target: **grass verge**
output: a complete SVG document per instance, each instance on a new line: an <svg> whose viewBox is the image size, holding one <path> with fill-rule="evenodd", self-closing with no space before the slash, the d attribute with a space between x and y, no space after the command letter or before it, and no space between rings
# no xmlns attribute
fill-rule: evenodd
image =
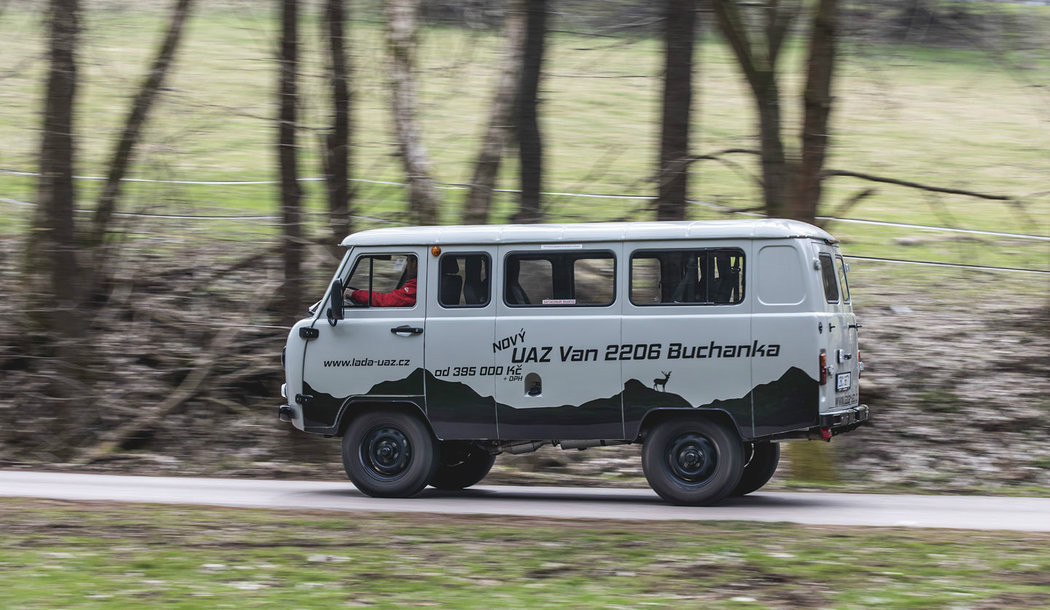
<svg viewBox="0 0 1050 610"><path fill-rule="evenodd" d="M0 601L6 608L117 607L163 604L178 607L379 605L431 604L461 607L648 604L667 605L687 603L719 607L759 604L770 606L1045 606L1050 603L1050 534L871 528L812 527L783 524L597 521L568 521L495 517L293 512L138 505L77 504L9 498L0 502Z"/></svg>

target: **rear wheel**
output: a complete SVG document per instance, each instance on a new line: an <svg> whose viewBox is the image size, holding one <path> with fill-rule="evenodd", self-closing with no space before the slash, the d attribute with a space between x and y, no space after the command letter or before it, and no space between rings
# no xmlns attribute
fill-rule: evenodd
<svg viewBox="0 0 1050 610"><path fill-rule="evenodd" d="M440 443L440 458L438 467L429 485L444 490L455 490L467 488L479 482L487 475L494 463L496 457L475 443L460 441L446 441Z"/></svg>
<svg viewBox="0 0 1050 610"><path fill-rule="evenodd" d="M406 413L393 411L378 411L361 414L352 421L343 439L342 450L343 464L348 476L357 488L367 495L375 497L407 497L418 493L432 477L438 464L437 446L429 430L419 418Z"/></svg>
<svg viewBox="0 0 1050 610"><path fill-rule="evenodd" d="M762 442L752 444L749 451L750 455L745 466L740 480L736 487L730 495L735 496L742 496L758 490L772 478L778 466L781 453L779 443Z"/></svg>
<svg viewBox="0 0 1050 610"><path fill-rule="evenodd" d="M742 444L736 433L725 425L706 419L691 417L668 420L660 423L650 432L643 445L642 458L643 469L651 488L667 501L683 505L705 505L715 503L729 494L739 482L743 469L744 460Z"/></svg>

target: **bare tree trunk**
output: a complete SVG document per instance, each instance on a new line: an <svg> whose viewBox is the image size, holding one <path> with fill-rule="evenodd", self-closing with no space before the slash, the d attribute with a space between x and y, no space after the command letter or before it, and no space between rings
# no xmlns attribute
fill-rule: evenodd
<svg viewBox="0 0 1050 610"><path fill-rule="evenodd" d="M464 214L464 224L488 224L492 195L505 144L513 131L513 112L521 73L525 24L525 0L511 0L506 9L504 33L505 45L503 65L491 106L489 123L477 157Z"/></svg>
<svg viewBox="0 0 1050 610"><path fill-rule="evenodd" d="M76 339L82 332L81 316L63 309L76 308L81 296L74 223L75 189L73 184L74 162L73 124L77 76L75 52L78 40L79 0L51 0L49 8L49 65L45 93L37 202L31 230L27 240L24 275L28 294L36 303L31 309L44 312L35 321L55 339Z"/></svg>
<svg viewBox="0 0 1050 610"><path fill-rule="evenodd" d="M399 145L399 150L409 186L410 210L415 222L422 225L439 224L439 203L434 182L430 176L430 163L416 118L416 86L413 72L418 38L418 17L421 0L386 0L387 32L389 50L392 57L391 78L393 116Z"/></svg>
<svg viewBox="0 0 1050 610"><path fill-rule="evenodd" d="M541 198L543 169L543 146L538 121L538 93L545 48L547 9L547 0L526 0L526 21L522 68L515 107L515 121L516 137L519 148L521 192L519 210L512 220L519 223L538 223L543 217Z"/></svg>
<svg viewBox="0 0 1050 610"><path fill-rule="evenodd" d="M696 0L666 0L665 25L665 64L661 134L661 144L658 177L658 196L656 204L656 220L683 220L686 216L686 205L689 163L689 140L691 115L694 37L696 16Z"/></svg>
<svg viewBox="0 0 1050 610"><path fill-rule="evenodd" d="M350 201L352 194L349 183L350 165L351 98L348 85L349 75L351 68L345 48L346 41L345 30L345 0L326 0L323 23L327 35L330 67L330 83L333 115L330 133L325 134L325 148L323 158L329 208L329 224L332 240L332 250L338 257L339 251L338 245L346 235L352 232L352 223L350 217Z"/></svg>
<svg viewBox="0 0 1050 610"><path fill-rule="evenodd" d="M835 30L837 19L837 0L820 0L814 20L809 52L806 87L804 95L804 116L801 138L802 144L801 159L796 179L791 211L791 217L808 222L813 222L817 214L817 209L821 196L821 176L829 143L829 122L832 105L831 87L835 61Z"/></svg>
<svg viewBox="0 0 1050 610"><path fill-rule="evenodd" d="M763 193L767 215L774 217L782 217L788 214L788 191L790 171L782 139L779 91L775 75L770 74L761 87L755 91L755 101L758 115L762 174L763 180Z"/></svg>
<svg viewBox="0 0 1050 610"><path fill-rule="evenodd" d="M278 158L281 192L282 226L283 239L282 252L284 275L284 284L282 292L282 316L286 322L293 322L301 308L303 287L302 272L303 246L300 203L302 192L298 181L296 127L298 44L297 40L298 20L298 0L282 0L279 84L279 101Z"/></svg>
<svg viewBox="0 0 1050 610"><path fill-rule="evenodd" d="M712 4L720 30L729 44L752 91L758 116L764 203L768 216L783 216L789 214L788 203L791 172L781 134L780 97L777 75L777 60L789 27L799 13L800 5L797 1L766 0L755 8L760 11L758 17L765 22L762 28L749 26L741 11L742 4L735 0L713 0Z"/></svg>
<svg viewBox="0 0 1050 610"><path fill-rule="evenodd" d="M149 113L166 76L180 40L184 24L192 8L193 0L175 0L167 33L158 50L151 67L132 102L121 137L112 152L106 181L98 197L91 230L88 239L88 245L96 249L103 245L107 231L121 193L122 181L134 159L135 150ZM94 284L98 285L106 256L101 250L95 253L93 265Z"/></svg>

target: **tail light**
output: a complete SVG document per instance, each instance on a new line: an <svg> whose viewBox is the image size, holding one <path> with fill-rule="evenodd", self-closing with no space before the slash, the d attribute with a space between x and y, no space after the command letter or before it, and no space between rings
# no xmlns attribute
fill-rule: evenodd
<svg viewBox="0 0 1050 610"><path fill-rule="evenodd" d="M821 350L819 357L819 381L820 385L826 385L827 381L827 356L825 351Z"/></svg>

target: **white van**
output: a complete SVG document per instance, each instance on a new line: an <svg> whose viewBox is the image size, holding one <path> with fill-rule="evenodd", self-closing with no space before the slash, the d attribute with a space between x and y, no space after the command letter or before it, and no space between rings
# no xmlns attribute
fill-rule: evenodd
<svg viewBox="0 0 1050 610"><path fill-rule="evenodd" d="M674 504L706 504L759 489L774 473L780 456L778 441L829 438L866 422L869 410L858 402L858 325L852 311L845 265L832 236L814 225L784 220L421 227L368 230L348 236L341 244L349 249L324 298L290 332L283 360L286 376L280 418L307 432L343 437L343 461L348 476L362 492L375 496L410 496L428 485L443 489L461 489L481 481L500 452L523 453L547 445L579 449L603 445L643 443L643 469L653 489Z"/></svg>

